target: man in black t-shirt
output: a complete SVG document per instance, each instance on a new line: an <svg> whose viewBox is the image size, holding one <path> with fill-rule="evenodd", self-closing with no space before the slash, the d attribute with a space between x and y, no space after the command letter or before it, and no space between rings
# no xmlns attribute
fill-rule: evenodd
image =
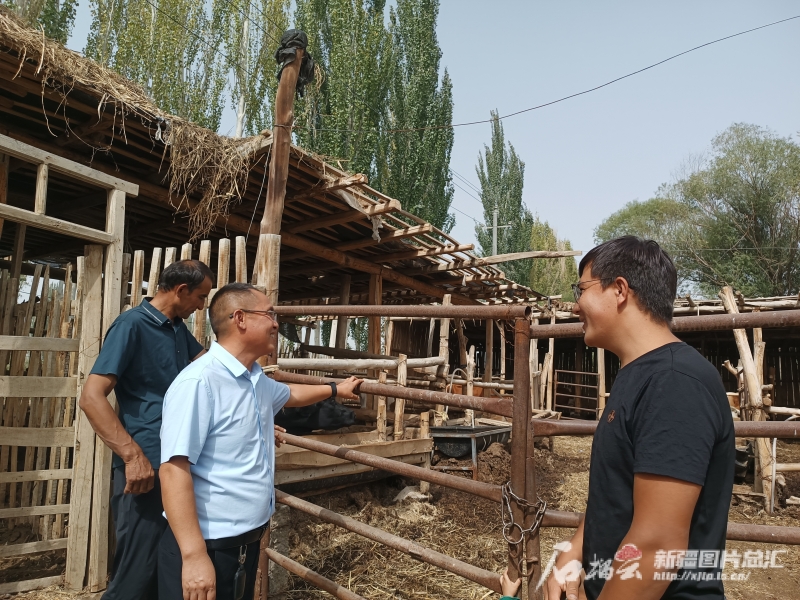
<svg viewBox="0 0 800 600"><path fill-rule="evenodd" d="M694 349L678 340L669 328L678 279L672 261L656 243L628 236L604 243L590 251L579 264L580 282L573 287L576 301L574 311L584 325L586 344L607 349L620 357L621 367L595 433L591 457L588 503L584 519L565 550L559 556L548 584L548 597L554 600L565 590L569 600L682 599L724 600L721 570L734 471L734 431L730 410L718 372ZM583 567L584 581L581 588L574 575Z"/></svg>

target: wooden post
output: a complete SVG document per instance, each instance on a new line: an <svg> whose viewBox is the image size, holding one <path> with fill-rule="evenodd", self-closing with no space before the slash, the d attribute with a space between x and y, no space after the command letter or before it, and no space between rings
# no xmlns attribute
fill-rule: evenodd
<svg viewBox="0 0 800 600"><path fill-rule="evenodd" d="M35 193L34 212L37 214L45 214L46 210L47 189L49 168L47 163L40 163L37 167L36 188Z"/></svg>
<svg viewBox="0 0 800 600"><path fill-rule="evenodd" d="M758 374L745 329L733 329L737 347L739 351L746 389L753 421L765 421L769 418L763 408L762 393L762 383L758 378ZM757 464L755 479L762 482L765 499L765 509L769 512L773 485L771 473L771 449L767 438L756 438ZM719 293L726 310L730 314L738 314L739 310L731 287L725 285Z"/></svg>
<svg viewBox="0 0 800 600"><path fill-rule="evenodd" d="M376 425L379 437L379 441L387 441L386 428L387 415L386 396L377 396L377 420ZM382 385L386 384L387 374L385 371L381 371L378 377L378 383Z"/></svg>
<svg viewBox="0 0 800 600"><path fill-rule="evenodd" d="M445 358L445 362L440 372L446 381L449 374L449 336L450 318L441 318L440 323L439 352L439 356ZM444 421L445 406L441 404L435 405L434 424L435 427L441 427ZM451 306L451 295L445 294L442 301L442 306Z"/></svg>
<svg viewBox="0 0 800 600"><path fill-rule="evenodd" d="M375 354L381 354L381 339L382 335L381 316L368 317L368 347L367 352ZM369 304L377 306L381 305L382 301L382 277L378 274L371 274L369 282ZM377 409L375 396L367 395L367 406L373 410ZM372 370L367 372L369 373L369 377L374 379L377 375L377 371ZM394 430L397 431L396 425Z"/></svg>
<svg viewBox="0 0 800 600"><path fill-rule="evenodd" d="M141 303L142 297L142 289L144 270L144 266L145 254L143 250L138 250L134 252L133 263L132 285L131 292L131 307L136 307Z"/></svg>
<svg viewBox="0 0 800 600"><path fill-rule="evenodd" d="M246 241L244 236L237 236L235 239L235 282L248 283L247 272L246 247Z"/></svg>
<svg viewBox="0 0 800 600"><path fill-rule="evenodd" d="M17 223L14 244L14 249L12 259L11 278L19 280L21 272L21 267L24 255L24 249L26 233L26 225Z"/></svg>
<svg viewBox="0 0 800 600"><path fill-rule="evenodd" d="M554 378L554 345L555 343L554 338L549 338L549 347L548 351L550 358L548 368L546 393L547 395L547 410L553 410ZM556 324L556 317L554 313L551 317L551 324Z"/></svg>
<svg viewBox="0 0 800 600"><path fill-rule="evenodd" d="M227 238L222 238L219 240L218 253L217 284L218 289L225 286L229 283L230 263L230 240Z"/></svg>
<svg viewBox="0 0 800 600"><path fill-rule="evenodd" d="M531 413L528 388L529 382L528 364L529 342L530 337L529 332L530 322L526 319L518 319L515 324L514 391L511 442L512 446L510 476L511 491L531 502L536 500L528 496L526 471L528 436L528 429L530 425ZM508 575L511 580L521 577L524 560L524 539L515 544L508 544ZM518 502L511 502L513 521L522 526L515 529L516 536L522 537L519 532L530 516ZM538 554L536 554L537 563L534 567L538 566Z"/></svg>
<svg viewBox="0 0 800 600"><path fill-rule="evenodd" d="M433 356L433 342L436 319L430 318L429 323L429 329L427 343L427 347L426 356L429 357ZM390 348L389 339L387 333L387 343L386 341L387 348L386 355L390 354ZM388 322L391 324L391 321ZM387 329L388 332L388 326Z"/></svg>
<svg viewBox="0 0 800 600"><path fill-rule="evenodd" d="M269 175L264 212L260 225L260 232L255 264L256 283L265 287L268 298L273 305L277 305L280 260L281 226L288 175L289 159L291 147L291 127L293 123L293 110L297 81L304 54L303 50L298 48L293 62L283 68L276 96L274 118L272 153L269 169ZM259 593L261 600L266 600L268 593L268 586L262 585ZM275 352L271 357L267 357L267 362L274 365L277 361L277 356ZM261 551L262 558L267 547L262 540ZM265 571L268 572L269 561L259 557L265 564ZM239 252L239 245L237 240L237 260ZM236 279L242 281L247 281L246 277L242 279Z"/></svg>
<svg viewBox="0 0 800 600"><path fill-rule="evenodd" d="M181 250L180 260L190 260L192 257L192 251L193 249L192 244L188 242L182 245Z"/></svg>
<svg viewBox="0 0 800 600"><path fill-rule="evenodd" d="M395 324L391 319L387 319L386 327L385 340L385 353L388 357L392 355L393 336ZM433 318L430 322L434 322Z"/></svg>
<svg viewBox="0 0 800 600"><path fill-rule="evenodd" d="M466 366L466 396L472 396L474 391L475 350L475 346L471 345L469 351ZM465 409L465 425L473 427L475 423L474 418L474 410L470 409Z"/></svg>
<svg viewBox="0 0 800 600"><path fill-rule="evenodd" d="M151 260L151 266L148 280L147 297L153 297L157 294L158 283L160 275L160 269L162 252L162 248L154 248Z"/></svg>
<svg viewBox="0 0 800 600"><path fill-rule="evenodd" d="M463 319L456 319L455 324L459 345L459 366L465 366L467 363L467 340L464 331Z"/></svg>
<svg viewBox="0 0 800 600"><path fill-rule="evenodd" d="M394 408L395 416L393 436L395 441L402 439L404 434L404 412L405 400L401 398L395 398L395 404ZM407 355L400 353L397 371L397 385L405 387L407 383Z"/></svg>
<svg viewBox="0 0 800 600"><path fill-rule="evenodd" d="M101 440L96 438L93 480L90 551L89 558L88 583L90 591L94 592L105 589L109 572L108 563L109 519L112 452ZM119 314L121 288L122 255L125 218L125 192L120 190L111 190L108 196L106 226L106 231L113 235L114 239L105 249L104 284L101 337L103 337ZM113 408L116 408L116 399L113 392L107 397Z"/></svg>
<svg viewBox="0 0 800 600"><path fill-rule="evenodd" d="M0 204L7 204L8 198L8 180L10 156L6 154L0 154ZM0 238L2 234L4 222L4 219L0 218Z"/></svg>
<svg viewBox="0 0 800 600"><path fill-rule="evenodd" d="M209 302L206 298L205 308L195 311L193 332L194 336L201 345L206 346L206 310L208 307ZM211 244L210 240L202 240L200 246L199 261L209 266L211 258Z"/></svg>
<svg viewBox="0 0 800 600"><path fill-rule="evenodd" d="M597 419L599 419L605 409L606 399L606 380L605 357L605 352L603 348L597 348L598 385L598 404Z"/></svg>
<svg viewBox="0 0 800 600"><path fill-rule="evenodd" d="M541 575L541 548L539 530L527 538L525 549L527 568L527 600L542 600L542 591L537 592L536 587ZM526 462L526 482L525 499L529 502L534 503L538 500L537 478L536 480L535 440L534 432L532 427L528 427ZM541 405L541 400L538 390L540 389L539 380L542 374L530 376L533 383L531 392L536 405ZM530 527L534 516L533 511L527 510L525 517L525 528Z"/></svg>
<svg viewBox="0 0 800 600"><path fill-rule="evenodd" d="M430 438L430 429L429 425L430 419L430 410L425 410L420 415L420 439L426 439ZM420 492L424 494L428 494L430 490L430 483L425 481L420 481ZM422 467L430 470L430 453L426 453Z"/></svg>
<svg viewBox="0 0 800 600"><path fill-rule="evenodd" d="M507 343L505 329L505 321L497 321L497 324L500 335L500 372L499 374L501 382L506 380L506 347Z"/></svg>
<svg viewBox="0 0 800 600"><path fill-rule="evenodd" d="M167 247L165 253L164 269L165 269L172 264L176 262L177 248L173 247Z"/></svg>
<svg viewBox="0 0 800 600"><path fill-rule="evenodd" d="M74 590L82 589L86 572L89 543L89 529L91 509L92 480L95 451L95 433L82 411L76 410L74 426L76 434L74 456L73 476L71 487L67 557L65 580L67 587ZM77 396L79 399L83 384L99 353L101 338L102 292L102 246L86 246L82 272L83 288L81 318L80 348L78 362L78 385Z"/></svg>
<svg viewBox="0 0 800 600"><path fill-rule="evenodd" d="M490 319L487 319L485 325L485 355L483 379L484 382L492 382L493 360L494 320Z"/></svg>
<svg viewBox="0 0 800 600"><path fill-rule="evenodd" d="M128 285L131 280L132 258L129 253L123 253L122 258L121 284L120 307L120 313L127 309L125 307L130 308L130 297L128 293Z"/></svg>
<svg viewBox="0 0 800 600"><path fill-rule="evenodd" d="M336 335L336 339L335 348L346 348L346 342L348 330L348 324L349 320L347 316L339 316L338 321ZM343 305L349 305L351 281L351 275L344 275L341 282L339 303Z"/></svg>

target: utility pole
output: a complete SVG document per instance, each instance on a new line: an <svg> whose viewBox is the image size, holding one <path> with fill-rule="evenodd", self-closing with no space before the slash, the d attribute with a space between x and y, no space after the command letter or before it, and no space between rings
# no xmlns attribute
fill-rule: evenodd
<svg viewBox="0 0 800 600"><path fill-rule="evenodd" d="M508 228L512 227L512 224L502 225L498 226L497 221L498 221L499 209L496 203L493 212L493 225L486 228L492 230L492 256L497 255L497 243L498 229L504 228Z"/></svg>

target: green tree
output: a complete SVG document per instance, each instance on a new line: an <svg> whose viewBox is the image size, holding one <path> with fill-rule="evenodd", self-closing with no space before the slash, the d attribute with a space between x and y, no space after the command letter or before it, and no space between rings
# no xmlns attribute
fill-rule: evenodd
<svg viewBox="0 0 800 600"><path fill-rule="evenodd" d="M274 56L282 35L289 27L289 0L224 0L214 6L223 13L218 18L225 24L226 67L232 75L231 100L233 107L237 112L236 136L253 135L273 126L273 110L277 88L276 67Z"/></svg>
<svg viewBox="0 0 800 600"><path fill-rule="evenodd" d="M511 224L509 228L497 229L497 254L527 251L531 249L531 232L534 221L534 217L522 201L525 163L518 156L513 146L505 141L503 126L496 111L492 111L491 138L491 146L484 145L483 155L479 155L476 170L481 189L480 195L484 210L484 223L490 225L493 221L493 213L496 206L498 210L498 225ZM528 259L506 263L500 266L510 279L517 282L527 282L533 261ZM492 254L492 230L477 224L475 230L482 256L486 256Z"/></svg>
<svg viewBox="0 0 800 600"><path fill-rule="evenodd" d="M227 59L220 49L225 46L229 10L227 0L212 0L208 15L205 4L185 0L160 0L157 4L148 0L92 0L93 17L86 49L87 55L141 85L161 109L213 130L218 129L223 107L223 95L227 81Z"/></svg>
<svg viewBox="0 0 800 600"><path fill-rule="evenodd" d="M455 222L453 214L449 212L454 192L449 167L454 137L451 126L453 105L452 84L446 69L441 79L439 73L441 54L436 34L436 25L439 7L439 0L398 0L396 10L392 7L389 18L393 60L391 86L388 91L388 112L384 134L381 141L376 184L383 192L404 202L406 209L446 232L451 230Z"/></svg>
<svg viewBox="0 0 800 600"><path fill-rule="evenodd" d="M564 257L559 259L533 259L529 277L530 288L538 292L550 296L561 295L564 301L574 301L571 285L579 280L577 266L573 257ZM558 239L556 233L547 221L541 221L537 214L534 219L531 229L530 247L536 250L551 251L569 251L573 249L569 240Z"/></svg>
<svg viewBox="0 0 800 600"><path fill-rule="evenodd" d="M41 28L47 37L66 45L74 23L77 4L77 0L0 0L0 4L9 8L26 23L37 29Z"/></svg>
<svg viewBox="0 0 800 600"><path fill-rule="evenodd" d="M691 210L694 216L686 223L688 232L683 243L689 278L697 282L706 292L715 294L720 286L730 284L747 296L796 295L800 284L800 263L797 259L800 246L800 146L790 139L777 136L774 132L754 125L735 124L713 139L710 157L705 165L676 185L681 199Z"/></svg>
<svg viewBox="0 0 800 600"><path fill-rule="evenodd" d="M730 285L749 296L795 295L800 287L800 264L797 259L800 246L800 145L788 138L783 138L768 130L754 125L735 124L713 139L710 154L687 175L659 189L657 197L642 203L634 202L613 214L595 229L595 240L601 242L627 233L657 240L671 253L676 264L681 284L694 286L701 294L714 296L722 285Z"/></svg>
<svg viewBox="0 0 800 600"><path fill-rule="evenodd" d="M306 90L306 97L296 103L296 137L300 145L319 154L350 172L363 173L373 180L377 172L376 153L385 119L385 107L391 75L392 58L390 37L384 22L385 0L296 0L295 27L306 32L309 38L309 49L323 76Z"/></svg>

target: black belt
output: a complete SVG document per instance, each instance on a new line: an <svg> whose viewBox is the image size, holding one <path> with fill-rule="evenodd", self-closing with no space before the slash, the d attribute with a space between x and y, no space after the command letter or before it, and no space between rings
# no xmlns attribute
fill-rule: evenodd
<svg viewBox="0 0 800 600"><path fill-rule="evenodd" d="M230 537L205 540L206 545L208 550L224 550L248 545L261 539L269 524L269 520L265 525L239 535Z"/></svg>

